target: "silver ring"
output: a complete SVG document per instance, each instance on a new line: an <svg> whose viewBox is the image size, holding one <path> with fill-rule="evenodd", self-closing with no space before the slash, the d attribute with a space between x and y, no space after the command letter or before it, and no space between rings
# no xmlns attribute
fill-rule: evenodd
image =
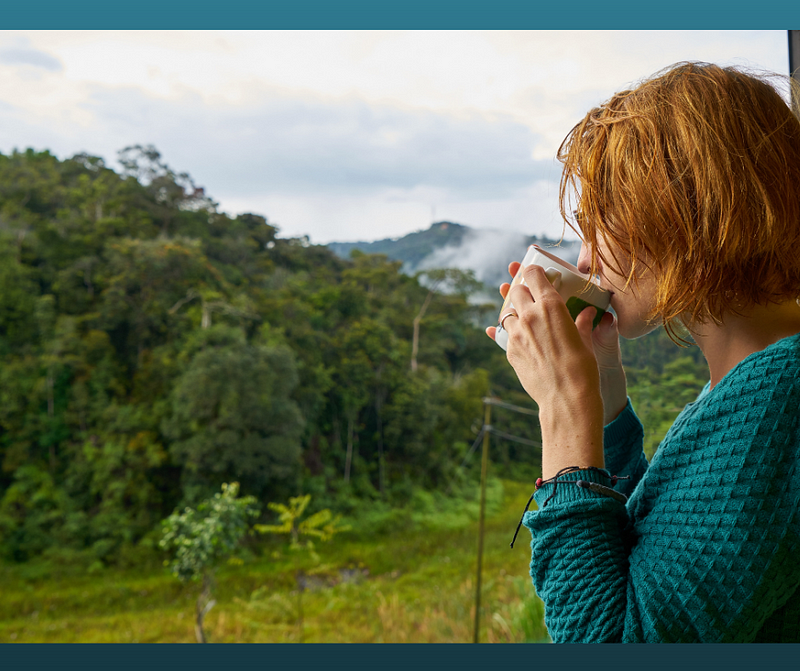
<svg viewBox="0 0 800 671"><path fill-rule="evenodd" d="M504 323L507 318L512 316L518 318L518 314L514 311L512 310L503 315L499 323L500 327L504 329L505 331Z"/></svg>

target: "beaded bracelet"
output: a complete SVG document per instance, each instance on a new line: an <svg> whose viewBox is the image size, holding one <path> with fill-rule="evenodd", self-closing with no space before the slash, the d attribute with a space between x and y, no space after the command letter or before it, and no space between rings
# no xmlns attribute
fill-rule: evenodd
<svg viewBox="0 0 800 671"><path fill-rule="evenodd" d="M542 504L543 509L555 495L558 483L573 483L577 486L614 499L624 504L628 500L626 496L606 486L583 480L558 480L564 475L583 470L593 471L601 474L610 479L612 486L619 480L628 480L630 476L609 475L606 470L595 467L583 467L574 466L561 469L555 476L546 480L539 478L535 482L536 490L547 484L553 484L553 491ZM513 548L524 518L534 497L535 491L528 500L509 547Z"/></svg>

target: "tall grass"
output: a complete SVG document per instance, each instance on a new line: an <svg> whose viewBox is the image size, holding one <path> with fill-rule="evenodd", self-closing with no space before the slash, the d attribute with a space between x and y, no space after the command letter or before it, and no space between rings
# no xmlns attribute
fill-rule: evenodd
<svg viewBox="0 0 800 671"><path fill-rule="evenodd" d="M423 493L403 512L376 507L354 523L354 530L317 549L320 561L295 555L276 543L269 543L218 571L215 592L217 604L204 621L209 640L217 642L464 642L472 641L478 506L473 501L461 502ZM43 563L0 567L0 641L53 642L194 642L193 611L199 585L181 585L156 563L125 568L94 569L91 575L77 565ZM523 535L514 550L508 549L511 537L530 491L520 483L494 481L490 491L484 554L481 642L548 641L541 601L535 596L528 573L530 555ZM303 589L300 593L297 573L302 571Z"/></svg>

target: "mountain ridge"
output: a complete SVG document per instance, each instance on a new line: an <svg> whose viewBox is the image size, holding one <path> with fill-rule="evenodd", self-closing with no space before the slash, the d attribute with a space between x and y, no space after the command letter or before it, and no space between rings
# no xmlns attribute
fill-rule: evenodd
<svg viewBox="0 0 800 671"><path fill-rule="evenodd" d="M348 258L354 249L370 254L385 254L388 258L403 262L402 271L409 274L435 268L459 268L463 270L473 270L477 279L490 287L495 287L508 280L507 267L510 262L521 260L528 246L535 244L551 249L559 256L572 263L576 262L580 244L576 241L559 241L540 236L528 236L524 234L490 229L478 229L450 221L434 222L428 229L413 232L399 238L387 238L375 241L333 242L326 245L331 251L342 258Z"/></svg>

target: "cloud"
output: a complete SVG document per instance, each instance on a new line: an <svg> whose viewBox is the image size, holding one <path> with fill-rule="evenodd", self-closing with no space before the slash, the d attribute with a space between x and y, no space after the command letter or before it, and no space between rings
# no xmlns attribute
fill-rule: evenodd
<svg viewBox="0 0 800 671"><path fill-rule="evenodd" d="M8 49L0 50L0 63L8 65L19 65L30 66L47 70L53 72L59 72L63 70L63 66L60 60L42 51L30 48L14 48Z"/></svg>
<svg viewBox="0 0 800 671"><path fill-rule="evenodd" d="M315 242L395 236L430 225L433 205L437 216L477 226L559 234L546 222L558 220L542 203L552 200L552 185L559 172L552 158L536 160L531 157L539 137L525 126L506 116L473 113L460 114L368 103L354 96L331 99L273 91L260 92L254 101L241 105L225 102L208 103L187 91L173 99L147 95L141 89L93 86L81 105L70 112L38 117L19 107L0 108L0 144L5 152L14 147L48 149L65 158L81 151L100 156L112 164L118 150L130 144L154 144L175 171L187 171L226 212L258 211L279 225L284 235L310 234ZM552 184L547 194L535 185Z"/></svg>
<svg viewBox="0 0 800 671"><path fill-rule="evenodd" d="M525 253L527 236L521 233L486 229L478 230L474 229L467 232L459 246L451 246L439 248L421 262L418 267L409 267L405 270L410 272L435 268L454 268L475 270L476 278L483 282L501 283L496 280L499 272L502 281L508 281L504 271L512 260L520 260Z"/></svg>
<svg viewBox="0 0 800 671"><path fill-rule="evenodd" d="M222 200L223 209L229 212L262 212L280 228L282 235L310 235L313 242L351 241L401 237L409 232L428 228L433 221L452 221L476 228L487 228L528 235L543 235L556 239L562 234L563 226L557 204L558 183L551 181L537 181L526 188L520 189L511 196L494 199L472 199L469 194L455 194L444 190L422 187L407 191L384 189L362 194L343 191L337 194L308 192L304 194L260 193L256 191L240 198L226 198ZM575 238L568 228L565 237Z"/></svg>
<svg viewBox="0 0 800 671"><path fill-rule="evenodd" d="M551 161L531 158L539 138L528 127L506 116L492 116L475 113L460 115L368 103L354 96L330 100L312 96L290 96L274 91L263 93L256 104L240 105L224 102L209 104L191 92L175 100L150 97L135 89L114 89L97 87L84 107L96 117L96 126L128 142L153 143L176 169L186 168L215 195L241 196L255 189L279 193L340 192L360 193L384 189L411 190L422 186L482 198L504 197L538 179L548 178L552 171Z"/></svg>
<svg viewBox="0 0 800 671"><path fill-rule="evenodd" d="M0 102L0 151L31 146L66 157L82 151L104 157L111 165L118 149L131 144L154 144L174 169L189 172L227 212L255 211L266 215L288 235L310 234L315 242L396 237L444 218L477 227L558 237L563 227L557 210L558 165L552 160L559 143L585 112L625 85L674 61L689 58L758 62L771 69L786 69L786 32L606 31L548 32L421 31L401 32L118 32L44 31L0 34Z"/></svg>
<svg viewBox="0 0 800 671"><path fill-rule="evenodd" d="M507 272L508 263L522 260L530 240L529 236L517 231L482 229L472 229L467 232L459 245L440 248L422 260L418 267L406 264L405 271L409 273L424 270L438 268L454 268L474 270L477 279L492 288L497 287L503 282L510 281ZM577 261L580 244L570 240L565 240L562 245L552 250L558 256L572 263Z"/></svg>

